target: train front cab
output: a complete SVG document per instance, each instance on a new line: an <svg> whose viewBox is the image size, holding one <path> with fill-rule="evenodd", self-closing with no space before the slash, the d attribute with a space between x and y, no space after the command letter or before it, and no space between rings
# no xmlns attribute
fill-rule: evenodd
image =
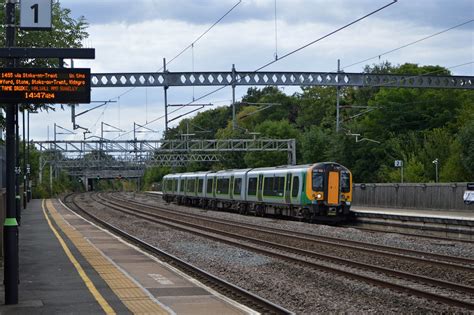
<svg viewBox="0 0 474 315"><path fill-rule="evenodd" d="M350 171L341 165L336 163L318 163L308 170L306 184L306 194L312 206L308 209L310 213L304 213L307 219L332 222L339 222L349 220L351 216L350 207L352 199L352 177Z"/></svg>

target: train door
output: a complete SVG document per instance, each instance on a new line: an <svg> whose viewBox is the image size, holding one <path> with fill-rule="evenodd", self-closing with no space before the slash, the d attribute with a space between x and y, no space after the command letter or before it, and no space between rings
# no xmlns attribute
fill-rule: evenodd
<svg viewBox="0 0 474 315"><path fill-rule="evenodd" d="M294 176L290 173L289 172L286 176L285 196L285 201L288 205L291 201L290 199L291 197L291 186L292 176Z"/></svg>
<svg viewBox="0 0 474 315"><path fill-rule="evenodd" d="M230 199L233 199L234 195L234 176L232 175L230 179L229 186L229 193Z"/></svg>
<svg viewBox="0 0 474 315"><path fill-rule="evenodd" d="M337 171L330 171L328 177L328 184L327 189L328 193L327 200L328 204L338 204L339 202L339 172Z"/></svg>
<svg viewBox="0 0 474 315"><path fill-rule="evenodd" d="M261 174L258 176L257 193L257 199L258 201L262 201L263 199L263 174Z"/></svg>
<svg viewBox="0 0 474 315"><path fill-rule="evenodd" d="M216 198L217 184L217 177L215 176L213 177L212 188L212 194L213 198Z"/></svg>

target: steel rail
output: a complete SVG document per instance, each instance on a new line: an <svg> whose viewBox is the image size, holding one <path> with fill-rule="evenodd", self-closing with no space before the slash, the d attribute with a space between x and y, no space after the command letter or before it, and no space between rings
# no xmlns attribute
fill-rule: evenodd
<svg viewBox="0 0 474 315"><path fill-rule="evenodd" d="M271 242L264 241L257 239L198 225L183 221L148 213L140 214L141 210L121 204L117 205L113 205L102 197L97 196L104 201L93 199L99 203L117 211L153 222L191 233L196 234L235 246L262 253L266 255L274 257L316 269L338 274L347 277L382 287L389 288L399 292L406 293L456 306L474 310L474 304L466 301L456 299L446 296L424 291L416 288L387 281L328 266L312 261L307 261L306 258L311 257L345 265L353 268L369 270L387 274L410 281L416 280L425 284L435 285L441 288L450 288L469 295L474 294L474 288L460 285L453 283L401 272L381 267L373 266L336 257L299 249ZM285 251L304 257L300 259L290 255L275 252L274 249ZM242 240L253 243L259 244L270 248L266 249L252 245L242 243ZM219 234L226 237L219 236Z"/></svg>
<svg viewBox="0 0 474 315"><path fill-rule="evenodd" d="M343 247L348 249L367 252L401 259L433 264L445 267L450 267L467 271L474 272L474 260L461 257L455 257L413 250L394 247L390 246L373 244L357 241L342 239L338 238L311 234L268 227L250 223L244 223L223 219L204 217L200 216L199 219L222 224L237 226L261 233L273 233L279 236L289 237L302 241L319 243L323 245ZM159 207L146 204L139 202L121 198L117 198L114 194L109 197L119 201L126 201L141 207L173 213L175 212ZM196 218L198 216L180 211L178 215L183 216ZM412 254L422 256L423 258L407 255L403 253ZM431 257L439 260L430 260L425 257ZM371 247L372 249L361 247L363 246ZM390 251L392 252L385 252L382 250Z"/></svg>

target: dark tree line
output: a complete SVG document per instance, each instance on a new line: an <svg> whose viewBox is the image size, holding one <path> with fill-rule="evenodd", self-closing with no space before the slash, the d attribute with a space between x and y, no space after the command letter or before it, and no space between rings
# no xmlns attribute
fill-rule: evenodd
<svg viewBox="0 0 474 315"><path fill-rule="evenodd" d="M341 130L336 134L336 89L332 87L302 87L301 92L288 96L275 87L266 87L262 89L250 88L237 107L238 128L233 131L231 107L222 107L202 112L191 118L182 120L179 125L168 132L166 138L176 138L189 131L203 138L251 138L255 132L260 137L288 139L295 138L297 143L297 163L311 163L323 161L336 161L352 169L356 182L400 182L400 169L394 167L394 160L404 160L404 181L409 182L431 182L435 180L435 167L432 160L439 159L439 179L444 182L469 181L474 180L474 91L439 89L386 88L342 88L341 93ZM269 152L255 153L231 153L224 155L225 159L216 165L211 165L212 169L239 168L283 165L287 163L286 153ZM448 70L438 66L420 66L413 64L394 66L387 63L366 68L366 72L375 73L422 75L450 75ZM197 163L189 166L187 170L208 170L210 165ZM245 105L245 103L276 103L281 104L261 111L262 105ZM167 173L169 169L157 173Z"/></svg>

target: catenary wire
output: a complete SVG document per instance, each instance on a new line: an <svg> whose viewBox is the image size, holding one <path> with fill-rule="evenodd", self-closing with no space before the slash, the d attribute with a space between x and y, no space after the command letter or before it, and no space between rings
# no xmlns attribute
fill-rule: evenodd
<svg viewBox="0 0 474 315"><path fill-rule="evenodd" d="M393 0L392 2L385 5L347 24L319 38L296 49L286 54L279 58L269 62L253 71L253 72L257 72L267 67L272 64L277 62L295 53L316 43L344 29L372 15L396 3L398 0ZM179 109L183 108L188 105L207 97L219 91L220 91L228 86L232 85L232 83L225 85L214 90L196 99L193 99L193 101L183 105L184 106L177 108Z"/></svg>
<svg viewBox="0 0 474 315"><path fill-rule="evenodd" d="M192 47L201 39L213 28L219 23L237 7L243 1L241 0L240 0L235 4L223 15L207 29L195 39L192 43L187 46L169 61L168 60L167 65L169 64L178 58L185 52L190 48ZM119 98L127 94L133 90L137 88L135 87L131 87L131 88L127 90L119 95L115 97L110 98L109 101L111 101ZM163 65L161 68L156 71L158 72L164 69Z"/></svg>
<svg viewBox="0 0 474 315"><path fill-rule="evenodd" d="M346 66L340 68L344 69L357 65L382 56L402 49L415 44L431 38L449 31L456 28L463 26L470 23L474 21L474 19L470 19L470 20L464 22L443 30L430 35L409 43L403 45L393 49L387 51L376 55L372 57L350 64Z"/></svg>

